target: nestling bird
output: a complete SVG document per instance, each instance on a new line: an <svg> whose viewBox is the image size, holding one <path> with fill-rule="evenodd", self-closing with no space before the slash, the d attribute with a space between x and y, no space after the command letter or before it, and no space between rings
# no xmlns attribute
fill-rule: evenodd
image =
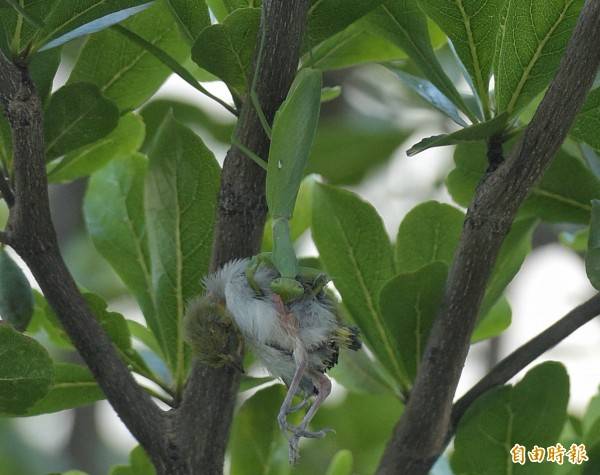
<svg viewBox="0 0 600 475"><path fill-rule="evenodd" d="M203 279L206 291L203 297L191 304L187 320L188 332L198 333L207 330L195 328L193 307L204 309L203 316L211 315L210 319L224 318L224 325L230 317L243 337L246 343L273 376L281 378L289 389L279 412L278 422L282 432L289 434L290 463L297 462L299 438L322 438L330 429L310 431L308 425L331 390L331 382L324 373L336 364L340 348L359 349L361 345L357 330L342 323L337 316L335 301L324 288L328 280L324 274L309 273L304 276L300 273L298 280L304 288L304 295L285 304L280 296L271 290L271 283L280 276L274 268L264 263L257 266L249 277L247 270L251 260L243 259L229 262L218 271ZM287 416L305 406L313 395L314 399L300 424L294 427L287 422ZM295 395L303 396L303 402L293 407L292 402Z"/></svg>

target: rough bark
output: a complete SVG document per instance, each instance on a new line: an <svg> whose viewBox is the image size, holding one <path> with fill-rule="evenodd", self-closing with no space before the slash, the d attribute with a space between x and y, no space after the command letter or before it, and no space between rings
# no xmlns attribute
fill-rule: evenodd
<svg viewBox="0 0 600 475"><path fill-rule="evenodd" d="M506 161L484 177L469 208L460 242L449 274L442 308L433 328L408 404L389 441L377 471L378 475L425 475L445 447L445 439L450 423L453 399L470 344L470 340L488 279L499 250L519 207L535 183L540 178L564 140L576 114L582 105L593 83L600 60L600 1L588 0L583 9L557 73L522 139Z"/></svg>
<svg viewBox="0 0 600 475"><path fill-rule="evenodd" d="M180 441L191 446L192 464L202 474L217 475L222 473L223 460L239 382L239 372L232 368L212 368L196 363L186 387L182 405L175 418L176 435ZM260 250L267 208L265 197L265 172L236 148L232 146L226 157L222 173L218 212L211 267L213 271L232 259L252 256ZM292 0L284 1L272 0L263 2L264 51L257 71L256 91L267 120L271 123L276 111L284 100L297 70L309 4L309 0ZM245 100L235 132L238 142L266 159L268 155L269 141L249 100Z"/></svg>

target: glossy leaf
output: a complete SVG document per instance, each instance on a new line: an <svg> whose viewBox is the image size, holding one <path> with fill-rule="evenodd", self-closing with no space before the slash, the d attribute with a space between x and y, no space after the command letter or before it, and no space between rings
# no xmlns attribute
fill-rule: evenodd
<svg viewBox="0 0 600 475"><path fill-rule="evenodd" d="M429 335L433 323L439 311L443 296L448 269L446 264L439 262L434 262L413 273L401 274L388 281L382 289L380 295L380 302L381 312L397 352L400 356L403 366L410 381L414 381Z"/></svg>
<svg viewBox="0 0 600 475"><path fill-rule="evenodd" d="M163 64L150 53L112 29L108 29L91 36L86 42L79 56L69 79L69 83L80 82L89 82L97 85L105 96L114 101L121 111L134 110L154 94L171 73L170 69ZM185 43L181 41L177 25L166 5L161 1L139 14L125 21L122 25L136 33L180 62L185 58L187 51Z"/></svg>
<svg viewBox="0 0 600 475"><path fill-rule="evenodd" d="M598 128L600 125L600 87L589 93L587 100L577 116L570 132L571 136L578 140L586 143L596 150L600 150L600 137L598 134Z"/></svg>
<svg viewBox="0 0 600 475"><path fill-rule="evenodd" d="M506 0L417 0L420 6L440 27L452 42L458 56L468 72L474 84L477 93L484 103L487 104L489 81L491 74L496 45L496 39L499 29L501 8Z"/></svg>
<svg viewBox="0 0 600 475"><path fill-rule="evenodd" d="M178 377L183 377L184 366L184 346L182 322L186 303L200 292L200 279L207 273L211 251L216 202L219 188L219 167L213 155L193 132L178 123L169 115L159 129L153 145L149 151L149 168L146 177L145 200L147 230L151 257L152 290L154 295L158 330L157 336L171 369L177 370Z"/></svg>
<svg viewBox="0 0 600 475"><path fill-rule="evenodd" d="M27 278L19 266L17 265L3 247L0 251L0 316L4 322L8 323L18 331L22 332L26 330L32 318L34 310L34 300L31 287Z"/></svg>
<svg viewBox="0 0 600 475"><path fill-rule="evenodd" d="M319 125L307 167L307 173L313 173L321 175L331 184L357 184L370 172L388 161L392 157L394 152L406 139L411 132L399 128L388 121L380 120L359 113L348 119L332 118L323 117Z"/></svg>
<svg viewBox="0 0 600 475"><path fill-rule="evenodd" d="M54 363L54 380L47 394L26 411L25 416L33 416L41 414L51 413L83 406L88 405L105 398L104 394L96 382L90 371L85 367L79 365L66 363Z"/></svg>
<svg viewBox="0 0 600 475"><path fill-rule="evenodd" d="M577 19L584 0L560 0L550 1L522 0L517 2L508 0L506 14L500 29L501 33L497 44L498 56L495 74L496 100L499 111L506 111L511 114L526 105L546 87L555 73Z"/></svg>
<svg viewBox="0 0 600 475"><path fill-rule="evenodd" d="M380 373L385 370L380 367L378 362L370 358L365 351L344 351L340 353L338 364L328 371L328 374L348 390L352 392L375 394L390 393L397 393L397 390L388 383Z"/></svg>
<svg viewBox="0 0 600 475"><path fill-rule="evenodd" d="M31 77L35 85L42 102L45 103L49 96L53 85L53 80L59 66L61 58L61 49L57 48L50 51L39 53L33 55L29 64L29 69Z"/></svg>
<svg viewBox="0 0 600 475"><path fill-rule="evenodd" d="M105 97L95 85L86 83L75 83L63 87L52 95L44 114L46 156L48 160L58 157L107 136L117 125L119 120L119 112L114 103Z"/></svg>
<svg viewBox="0 0 600 475"><path fill-rule="evenodd" d="M426 17L420 9L417 0L388 0L371 13L367 18L375 31L405 51L408 56L412 59L426 77L437 89L463 112L468 112L460 95L453 84L444 71L436 57L430 39Z"/></svg>
<svg viewBox="0 0 600 475"><path fill-rule="evenodd" d="M554 222L566 222L584 224L589 223L591 207L590 200L600 198L600 181L580 159L569 154L562 149L557 154L544 174L541 181L535 186L519 212L521 217L535 216L545 221ZM462 206L468 206L478 182L487 168L486 152L484 144L471 143L458 145L454 155L456 167L447 178L447 187L454 200ZM507 146L505 154L510 152Z"/></svg>
<svg viewBox="0 0 600 475"><path fill-rule="evenodd" d="M480 318L471 336L471 342L474 343L487 339L495 337L499 335L510 326L512 319L512 311L508 302L505 298L501 298Z"/></svg>
<svg viewBox="0 0 600 475"><path fill-rule="evenodd" d="M285 443L285 439L281 436L277 423L277 413L285 394L283 386L275 385L258 392L242 405L234 419L229 447L231 455L231 475L264 475L269 474L270 466L273 462L273 450L276 444ZM248 441L253 441L249 445Z"/></svg>
<svg viewBox="0 0 600 475"><path fill-rule="evenodd" d="M75 5L69 2L59 0L51 10L48 21L49 25L38 44L43 45L40 51L47 50L59 46L79 37L92 34L103 30L145 10L151 6L153 1L140 4L139 0L103 2L88 0ZM74 28L89 18L94 19ZM121 8L128 4L133 6L126 8ZM47 40L54 37L54 39L46 43ZM117 11L110 11L116 8L120 9ZM107 10L111 13L104 14Z"/></svg>
<svg viewBox="0 0 600 475"><path fill-rule="evenodd" d="M253 377L244 375L241 378L239 389L239 392L243 392L274 381L274 378L270 377Z"/></svg>
<svg viewBox="0 0 600 475"><path fill-rule="evenodd" d="M197 65L220 78L240 96L244 95L249 89L252 80L251 76L252 60L260 22L260 10L253 8L237 9L232 13L220 24L209 26L202 31L196 40L192 49L192 58Z"/></svg>
<svg viewBox="0 0 600 475"><path fill-rule="evenodd" d="M432 83L427 80L410 74L396 67L389 66L389 69L400 79L403 84L423 99L433 107L441 112L452 120L457 124L463 127L467 127L468 125L461 116L458 107Z"/></svg>
<svg viewBox="0 0 600 475"><path fill-rule="evenodd" d="M401 273L407 273L416 271L425 266L437 262L442 262L450 266L461 234L464 221L464 213L451 206L432 201L421 204L412 209L405 217L399 227L395 248L396 269Z"/></svg>
<svg viewBox="0 0 600 475"><path fill-rule="evenodd" d="M110 133L101 139L93 143L68 154L58 163L48 171L48 180L52 183L57 183L74 180L81 177L87 176L102 168L109 162L113 160L124 160L135 152L141 147L145 135L143 122L138 114L130 113L121 117L116 128Z"/></svg>
<svg viewBox="0 0 600 475"><path fill-rule="evenodd" d="M206 3L193 0L166 0L174 16L178 22L181 30L186 40L192 44L202 30L211 25L209 13Z"/></svg>
<svg viewBox="0 0 600 475"><path fill-rule="evenodd" d="M505 386L493 390L480 397L469 409L460 422L455 439L455 450L451 462L454 472L466 475L479 475L494 470L498 473L546 473L543 469L543 464L538 465L539 471L529 464L522 466L511 462L510 451L514 444L520 444L530 449L535 445L546 447L556 443L566 419L566 411L569 395L569 378L563 366L555 362L545 362L530 370L520 382L513 387Z"/></svg>
<svg viewBox="0 0 600 475"><path fill-rule="evenodd" d="M397 352L397 346L388 329L379 308L379 293L384 284L393 276L394 270L392 248L380 217L372 206L348 191L325 185L317 185L313 201L313 221L312 232L321 260L341 295L345 306L360 329L368 345L382 363L399 382L407 383L406 376Z"/></svg>
<svg viewBox="0 0 600 475"><path fill-rule="evenodd" d="M47 394L54 378L52 362L46 350L32 338L22 335L6 325L0 325L0 379L0 415L17 415L22 414Z"/></svg>
<svg viewBox="0 0 600 475"><path fill-rule="evenodd" d="M313 1L308 13L308 29L307 36L309 44L307 46L312 47L344 29L383 3L383 0L320 0L318 1Z"/></svg>
<svg viewBox="0 0 600 475"><path fill-rule="evenodd" d="M143 200L144 184L147 167L147 157L137 154L110 163L107 167L93 175L89 183L84 203L84 215L88 231L96 248L109 263L136 298L153 333L159 338L160 332L153 301L153 288Z"/></svg>
<svg viewBox="0 0 600 475"><path fill-rule="evenodd" d="M500 133L505 129L508 115L504 113L486 122L475 124L452 133L448 134L440 135L429 137L414 145L407 151L407 156L413 156L425 150L435 147L454 145L466 142L470 142L485 141L491 137Z"/></svg>
<svg viewBox="0 0 600 475"><path fill-rule="evenodd" d="M348 450L339 450L334 457L330 463L326 473L326 475L352 475L353 467L353 460L352 453Z"/></svg>
<svg viewBox="0 0 600 475"><path fill-rule="evenodd" d="M87 292L83 294L88 306L100 324L115 346L122 352L126 354L131 350L131 336L125 319L122 314L107 310L107 303L101 298L95 294Z"/></svg>
<svg viewBox="0 0 600 475"><path fill-rule="evenodd" d="M589 238L585 260L587 276L592 284L597 290L600 286L600 200L592 200L592 207Z"/></svg>

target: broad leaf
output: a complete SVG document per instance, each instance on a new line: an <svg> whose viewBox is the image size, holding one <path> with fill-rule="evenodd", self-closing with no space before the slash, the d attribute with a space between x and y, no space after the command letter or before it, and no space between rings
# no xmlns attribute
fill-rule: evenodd
<svg viewBox="0 0 600 475"><path fill-rule="evenodd" d="M44 52L33 55L29 64L29 69L31 77L36 87L36 89L43 103L45 103L49 96L52 88L53 80L58 68L61 58L61 49L59 48L50 51Z"/></svg>
<svg viewBox="0 0 600 475"><path fill-rule="evenodd" d="M116 128L106 136L91 144L68 154L64 158L48 171L48 178L51 183L59 183L90 175L104 166L112 160L124 160L140 148L145 137L143 120L132 112L121 117Z"/></svg>
<svg viewBox="0 0 600 475"><path fill-rule="evenodd" d="M27 278L21 269L13 260L3 247L0 251L0 316L4 322L8 323L18 331L22 332L26 330L32 318L34 311L34 300L31 287Z"/></svg>
<svg viewBox="0 0 600 475"><path fill-rule="evenodd" d="M511 114L525 106L546 87L554 75L576 22L584 0L555 0L551 1L521 0L519 1L507 1L506 15L500 28L501 32L498 43L498 56L495 74L496 100L499 111L506 111Z"/></svg>
<svg viewBox="0 0 600 475"><path fill-rule="evenodd" d="M127 325L131 336L140 342L153 352L158 356L162 358L163 356L162 350L159 345L159 344L154 335L148 328L141 324L135 321L131 320L127 320Z"/></svg>
<svg viewBox="0 0 600 475"><path fill-rule="evenodd" d="M277 413L285 394L282 385L275 385L258 392L244 403L234 419L231 438L229 442L229 448L231 455L231 473L237 475L266 475L271 472L270 467L273 462L274 448L286 440L281 436L277 423ZM251 439L252 443L248 444Z"/></svg>
<svg viewBox="0 0 600 475"><path fill-rule="evenodd" d="M500 21L500 12L505 0L417 0L420 6L440 27L452 42L458 56L468 72L473 82L477 93L487 110L489 81L491 73Z"/></svg>
<svg viewBox="0 0 600 475"><path fill-rule="evenodd" d="M86 83L74 83L63 87L52 95L44 114L46 156L48 160L58 157L106 136L117 126L119 118L119 112L114 103L105 97L95 85Z"/></svg>
<svg viewBox="0 0 600 475"><path fill-rule="evenodd" d="M86 368L80 365L64 363L54 363L54 380L47 394L26 411L25 416L30 416L61 411L94 403L105 398L104 394L96 382L90 371Z"/></svg>
<svg viewBox="0 0 600 475"><path fill-rule="evenodd" d="M53 380L53 369L52 362L46 350L32 338L22 335L6 325L0 325L0 415L17 415L22 414L47 394Z"/></svg>
<svg viewBox="0 0 600 475"><path fill-rule="evenodd" d="M208 27L211 23L208 9L205 2L201 2L196 0L166 0L174 16L178 22L183 35L190 44L192 44L204 28Z"/></svg>
<svg viewBox="0 0 600 475"><path fill-rule="evenodd" d="M308 48L315 46L333 35L341 31L383 3L383 0L320 0L313 1L308 13L308 30L307 34Z"/></svg>
<svg viewBox="0 0 600 475"><path fill-rule="evenodd" d="M320 121L315 140L307 168L307 173L315 173L321 175L331 184L357 184L371 171L386 162L393 156L393 152L404 142L411 132L400 129L389 122L360 114L357 114L346 120L324 118Z"/></svg>
<svg viewBox="0 0 600 475"><path fill-rule="evenodd" d="M398 272L403 273L413 272L434 262L442 262L450 266L461 234L464 221L464 213L451 206L432 201L418 205L405 216L399 228L395 248L396 267Z"/></svg>
<svg viewBox="0 0 600 475"><path fill-rule="evenodd" d="M410 381L414 381L429 335L433 322L438 314L440 305L442 301L448 268L446 264L439 262L435 262L412 273L400 274L385 284L381 291L380 298L381 311L387 328L398 352Z"/></svg>
<svg viewBox="0 0 600 475"><path fill-rule="evenodd" d="M338 364L328 371L328 374L333 377L336 381L350 391L353 392L375 394L379 394L388 392L397 393L397 389L390 385L381 374L384 370L380 367L379 363L368 356L365 351L344 351L340 353Z"/></svg>
<svg viewBox="0 0 600 475"><path fill-rule="evenodd" d="M57 0L49 15L48 24L37 44L42 46L41 51L57 47L74 39L101 31L145 10L152 5L153 1L145 0L145 4L138 0L115 0L109 1L85 0L76 4L67 0ZM134 5L127 8L122 8L128 5ZM46 43L49 38L55 39Z"/></svg>
<svg viewBox="0 0 600 475"><path fill-rule="evenodd" d="M580 159L569 154L565 150L560 150L544 174L543 178L532 190L520 211L520 217L536 216L545 221L554 222L567 222L583 224L589 223L591 207L590 200L600 198L600 181ZM462 206L468 206L473 196L476 186L487 168L486 151L484 144L460 144L456 150L454 156L456 167L447 178L447 187L454 200ZM509 153L509 147L505 147L505 154Z"/></svg>
<svg viewBox="0 0 600 475"><path fill-rule="evenodd" d="M137 446L130 452L129 459L129 465L121 465L113 467L108 475L156 475L156 471L148 456L141 446Z"/></svg>
<svg viewBox="0 0 600 475"><path fill-rule="evenodd" d="M125 354L129 353L131 349L131 336L125 319L122 314L116 312L112 312L107 309L107 303L100 297L92 293L83 293L83 296L93 314L118 350Z"/></svg>
<svg viewBox="0 0 600 475"><path fill-rule="evenodd" d="M577 116L570 132L571 136L580 141L587 143L596 150L600 150L600 138L598 131L600 124L600 88L591 91L588 96L587 100Z"/></svg>
<svg viewBox="0 0 600 475"><path fill-rule="evenodd" d="M600 288L600 200L593 200L588 244L585 260L587 276L592 284L596 289Z"/></svg>
<svg viewBox="0 0 600 475"><path fill-rule="evenodd" d="M433 84L427 80L410 74L395 66L387 66L401 81L403 85L407 87L423 99L430 105L441 112L463 128L469 126L463 119L460 114L459 109L456 105Z"/></svg>
<svg viewBox="0 0 600 475"><path fill-rule="evenodd" d="M91 36L84 45L69 79L69 83L85 81L96 84L105 96L114 101L121 111L134 110L154 94L171 73L170 69L143 48L117 32L110 29ZM186 45L181 41L177 24L164 2L160 1L141 13L122 23L123 26L136 33L180 62L184 59L187 53Z"/></svg>
<svg viewBox="0 0 600 475"><path fill-rule="evenodd" d="M243 375L240 381L239 392L243 392L254 388L267 383L275 381L273 377L254 377Z"/></svg>
<svg viewBox="0 0 600 475"><path fill-rule="evenodd" d="M426 17L419 8L416 0L388 0L369 15L367 19L375 31L405 51L408 56L415 62L426 78L462 111L468 113L468 110L452 82L445 73L435 55L430 39Z"/></svg>
<svg viewBox="0 0 600 475"><path fill-rule="evenodd" d="M147 160L144 156L138 154L111 162L108 166L93 175L89 183L84 203L84 215L88 231L96 248L109 263L136 298L141 307L148 325L156 336L160 335L160 327L156 317L154 308L151 269L143 202L144 183L147 166Z"/></svg>
<svg viewBox="0 0 600 475"><path fill-rule="evenodd" d="M425 139L410 148L407 152L407 156L413 156L421 152L430 148L450 145L454 145L466 142L470 142L485 141L491 137L500 133L505 129L508 115L504 113L486 122L475 124L452 133L448 134L433 136Z"/></svg>
<svg viewBox="0 0 600 475"><path fill-rule="evenodd" d="M246 8L236 10L224 20L222 24L213 25L204 29L197 38L192 49L192 57L197 65L222 79L237 95L242 96L250 89L251 80L252 60L260 22L260 10L253 8Z"/></svg>
<svg viewBox="0 0 600 475"><path fill-rule="evenodd" d="M455 438L455 450L451 461L453 470L457 473L468 475L480 475L485 473L544 474L548 473L543 464L526 464L522 466L511 461L510 451L514 444L524 445L529 451L534 445L545 447L556 444L566 419L566 411L569 395L569 378L563 366L555 362L546 362L530 370L522 380L513 387L505 386L492 390L481 397L472 405L460 421Z"/></svg>
<svg viewBox="0 0 600 475"><path fill-rule="evenodd" d="M479 320L471 336L471 342L474 343L500 335L505 330L510 326L512 319L512 310L506 298L502 298L497 301L497 303L488 310Z"/></svg>
<svg viewBox="0 0 600 475"><path fill-rule="evenodd" d="M344 304L359 327L368 345L382 363L398 381L407 384L407 379L397 352L397 346L388 329L379 309L379 293L384 284L393 276L394 269L392 249L381 219L373 207L350 192L324 185L317 185L313 200L313 237L326 270L333 280L342 297Z"/></svg>
<svg viewBox="0 0 600 475"><path fill-rule="evenodd" d="M146 178L145 199L146 219L152 267L152 288L155 296L158 331L157 336L171 369L176 370L178 379L184 377L184 346L182 322L186 303L200 292L200 279L207 273L211 251L216 202L219 188L219 167L213 155L193 132L178 123L169 114L159 129L153 145L149 151L150 164Z"/></svg>
<svg viewBox="0 0 600 475"><path fill-rule="evenodd" d="M336 454L330 463L326 473L326 475L352 475L353 471L353 460L352 453L348 450L339 450Z"/></svg>

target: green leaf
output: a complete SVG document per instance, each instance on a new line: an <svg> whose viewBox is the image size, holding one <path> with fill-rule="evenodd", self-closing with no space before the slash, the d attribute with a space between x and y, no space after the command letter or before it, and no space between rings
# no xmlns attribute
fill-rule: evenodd
<svg viewBox="0 0 600 475"><path fill-rule="evenodd" d="M577 116L570 132L571 136L577 140L587 143L596 150L600 150L600 138L597 132L600 125L600 87L589 93L588 98Z"/></svg>
<svg viewBox="0 0 600 475"><path fill-rule="evenodd" d="M131 336L125 319L122 314L115 312L107 311L107 303L100 297L92 293L83 293L83 296L92 312L106 333L117 348L126 354L131 350Z"/></svg>
<svg viewBox="0 0 600 475"><path fill-rule="evenodd" d="M310 226L312 219L312 205L314 189L317 183L317 177L314 175L308 175L303 180L300 185L293 213L293 217L290 221L290 234L292 241L296 241L300 237L301 237ZM273 238L271 230L272 226L272 220L269 216L265 224L262 245L262 251L267 252L271 251L273 247Z"/></svg>
<svg viewBox="0 0 600 475"><path fill-rule="evenodd" d="M359 21L321 43L313 49L311 53L306 55L303 61L303 66L323 70L334 70L371 62L382 62L405 59L406 55L402 49L386 39L370 31L367 22Z"/></svg>
<svg viewBox="0 0 600 475"><path fill-rule="evenodd" d="M104 394L96 382L90 371L86 368L80 365L64 363L54 363L54 380L47 394L27 410L23 415L30 416L61 411L94 403L105 398Z"/></svg>
<svg viewBox="0 0 600 475"><path fill-rule="evenodd" d="M492 70L496 44L496 39L499 29L501 8L506 0L417 0L420 6L440 27L452 42L459 58L471 77L478 95L487 109L489 90L489 81Z"/></svg>
<svg viewBox="0 0 600 475"><path fill-rule="evenodd" d="M53 369L52 362L46 350L32 338L22 335L6 325L0 325L0 414L7 415L17 415L22 414L47 394L53 380Z"/></svg>
<svg viewBox="0 0 600 475"><path fill-rule="evenodd" d="M213 25L206 28L199 35L192 48L192 58L197 65L223 80L237 95L242 96L248 91L251 83L252 60L260 21L260 9L252 8L245 8L236 10L227 17L222 24Z"/></svg>
<svg viewBox="0 0 600 475"><path fill-rule="evenodd" d="M38 93L44 104L49 96L52 88L53 80L61 60L61 49L58 48L51 51L38 53L32 56L29 65L29 71Z"/></svg>
<svg viewBox="0 0 600 475"><path fill-rule="evenodd" d="M212 246L213 230L217 197L219 189L219 167L213 155L193 132L178 123L169 115L159 129L153 145L149 151L150 164L146 178L145 201L147 230L151 255L153 292L155 296L158 330L155 334L162 347L170 367L177 371L177 378L184 378L184 346L182 322L186 303L200 292L200 279L207 273Z"/></svg>
<svg viewBox="0 0 600 475"><path fill-rule="evenodd" d="M461 234L464 221L464 213L451 206L432 201L421 204L412 209L405 217L399 227L395 249L396 266L398 271L402 273L414 272L421 268L434 262L442 262L450 266Z"/></svg>
<svg viewBox="0 0 600 475"><path fill-rule="evenodd" d="M162 350L159 345L159 344L154 335L148 328L137 322L132 320L127 320L127 325L130 333L132 337L143 343L146 347L152 351L158 356L162 358L163 354Z"/></svg>
<svg viewBox="0 0 600 475"><path fill-rule="evenodd" d="M129 459L129 465L120 465L112 468L109 475L156 475L156 471L148 456L141 446L137 446L130 452Z"/></svg>
<svg viewBox="0 0 600 475"><path fill-rule="evenodd" d="M455 438L455 450L451 462L454 472L466 475L480 475L484 473L547 474L544 464L527 464L523 466L512 463L509 451L516 443L531 449L535 445L545 447L556 444L566 419L566 411L569 395L569 378L563 366L555 362L547 362L534 367L515 387L505 386L492 390L481 397L472 405L460 421Z"/></svg>
<svg viewBox="0 0 600 475"><path fill-rule="evenodd" d="M469 126L463 119L460 114L459 108L433 84L427 80L410 74L397 67L388 65L388 68L401 80L402 84L410 89L433 107L441 112L463 128Z"/></svg>
<svg viewBox="0 0 600 475"><path fill-rule="evenodd" d="M525 106L546 87L554 75L576 22L584 0L561 0L549 1L523 0L521 1L508 1L506 15L500 28L501 32L498 43L498 62L495 73L496 101L499 111L506 111L511 114Z"/></svg>
<svg viewBox="0 0 600 475"><path fill-rule="evenodd" d="M497 336L500 334L510 326L512 319L512 310L506 298L502 298L497 301L497 303L488 310L479 320L471 337L471 343L474 343Z"/></svg>
<svg viewBox="0 0 600 475"><path fill-rule="evenodd" d="M152 1L139 5L140 1L136 0L125 2L121 0L112 2L88 0L81 2L73 9L73 3L58 0L51 11L49 20L51 23L42 36L36 47L41 46L40 51L51 49L64 44L74 39L101 31L126 19L141 12L151 6ZM121 8L128 4L133 6L126 8ZM53 37L53 41L44 42ZM59 27L52 27L57 23ZM113 10L117 7L118 11Z"/></svg>
<svg viewBox="0 0 600 475"><path fill-rule="evenodd" d="M341 450L336 453L331 462L327 470L326 475L352 475L353 467L353 458L352 453L348 450Z"/></svg>
<svg viewBox="0 0 600 475"><path fill-rule="evenodd" d="M380 307L387 328L410 381L414 381L426 344L433 323L439 311L443 296L448 269L447 265L441 262L434 262L415 272L401 274L388 281L382 289L380 295Z"/></svg>
<svg viewBox="0 0 600 475"><path fill-rule="evenodd" d="M195 0L166 0L174 16L178 22L181 30L187 41L192 44L203 29L211 25L209 13L206 3Z"/></svg>
<svg viewBox="0 0 600 475"><path fill-rule="evenodd" d="M87 40L70 75L69 82L88 82L96 84L105 96L114 101L121 111L127 111L138 107L154 94L171 73L170 69L150 53L112 29L108 29L93 35ZM159 1L143 12L125 21L122 25L139 35L180 62L185 59L187 52L186 44L181 41L177 24L163 1Z"/></svg>
<svg viewBox="0 0 600 475"><path fill-rule="evenodd" d="M321 175L331 184L357 184L371 171L375 168L382 165L392 157L393 153L406 139L411 132L402 130L388 121L380 120L358 114L346 119L323 117L319 124L307 167L307 173L313 173Z"/></svg>
<svg viewBox="0 0 600 475"><path fill-rule="evenodd" d="M108 135L118 124L119 112L114 103L106 98L95 85L86 83L74 83L63 87L52 95L44 114L46 156L48 160L58 157L85 145L89 144Z"/></svg>
<svg viewBox="0 0 600 475"><path fill-rule="evenodd" d="M381 374L385 370L379 366L379 363L368 356L365 351L344 351L340 353L338 364L328 371L328 374L334 378L339 383L351 392L375 394L388 393L397 393L396 388L392 387Z"/></svg>
<svg viewBox="0 0 600 475"><path fill-rule="evenodd" d="M20 15L33 26L42 30L45 26L44 22L37 17L27 11L21 4L19 0L3 0L10 6Z"/></svg>
<svg viewBox="0 0 600 475"><path fill-rule="evenodd" d="M360 18L376 8L383 3L383 0L318 0L313 1L308 13L308 30L307 35L309 48L318 44L335 34L340 32Z"/></svg>
<svg viewBox="0 0 600 475"><path fill-rule="evenodd" d="M13 260L3 247L0 251L0 315L5 322L8 323L18 331L22 332L26 330L32 318L34 311L34 300L31 287L27 278L21 269Z"/></svg>
<svg viewBox="0 0 600 475"><path fill-rule="evenodd" d="M559 242L563 245L579 253L583 253L587 250L589 238L590 229L586 227L573 232L567 231L559 233ZM592 220L593 216L594 210L592 205Z"/></svg>
<svg viewBox="0 0 600 475"><path fill-rule="evenodd" d="M452 133L434 136L426 138L417 144L411 147L407 152L407 156L413 156L421 152L430 148L451 145L455 145L460 143L469 142L485 141L491 137L500 133L505 129L508 116L505 112L486 122L475 124Z"/></svg>
<svg viewBox="0 0 600 475"><path fill-rule="evenodd" d="M342 297L344 304L359 327L370 348L395 379L406 384L406 376L397 352L397 346L388 329L379 309L379 293L384 284L393 276L394 270L392 248L381 219L373 207L350 192L325 185L317 185L313 200L313 238L320 254L320 258Z"/></svg>
<svg viewBox="0 0 600 475"><path fill-rule="evenodd" d="M155 312L153 300L153 288L143 200L144 184L148 160L143 155L137 154L129 157L111 162L108 166L93 175L88 185L83 210L88 232L97 250L110 264L138 301L143 312L148 325L160 341L160 327Z"/></svg>
<svg viewBox="0 0 600 475"><path fill-rule="evenodd" d="M585 260L587 275L592 285L597 289L600 287L600 200L593 200L588 244Z"/></svg>
<svg viewBox="0 0 600 475"><path fill-rule="evenodd" d="M275 381L272 377L253 377L245 375L242 375L239 388L239 392L243 392L254 388L267 383Z"/></svg>
<svg viewBox="0 0 600 475"><path fill-rule="evenodd" d="M320 99L321 103L330 102L340 97L342 93L342 86L333 86L331 87L323 87L321 91Z"/></svg>
<svg viewBox="0 0 600 475"><path fill-rule="evenodd" d="M548 222L566 222L584 224L589 223L591 207L590 200L600 197L600 181L579 158L569 154L564 150L560 150L544 174L542 179L532 190L529 197L521 207L519 217L526 217L534 216ZM454 156L456 167L447 178L447 187L454 200L462 206L468 206L478 183L487 168L486 149L482 143L460 144L456 149ZM505 154L509 154L509 148L505 147Z"/></svg>
<svg viewBox="0 0 600 475"><path fill-rule="evenodd" d="M101 139L93 143L68 154L59 162L48 171L48 180L52 183L59 183L69 181L89 175L102 168L109 162L113 160L125 160L142 146L145 135L145 128L141 117L134 113L128 113L120 118L116 128L110 133Z"/></svg>
<svg viewBox="0 0 600 475"><path fill-rule="evenodd" d="M419 8L416 0L388 0L371 13L367 18L374 30L406 52L419 68L425 76L445 96L456 105L459 109L468 114L470 114L460 95L452 82L445 73L435 55L430 39L426 17Z"/></svg>
<svg viewBox="0 0 600 475"><path fill-rule="evenodd" d="M258 392L241 406L234 420L231 438L229 442L229 448L231 455L231 475L266 475L273 460L273 450L277 442L281 443L282 438L277 425L277 413L284 396L283 386L275 385Z"/></svg>

